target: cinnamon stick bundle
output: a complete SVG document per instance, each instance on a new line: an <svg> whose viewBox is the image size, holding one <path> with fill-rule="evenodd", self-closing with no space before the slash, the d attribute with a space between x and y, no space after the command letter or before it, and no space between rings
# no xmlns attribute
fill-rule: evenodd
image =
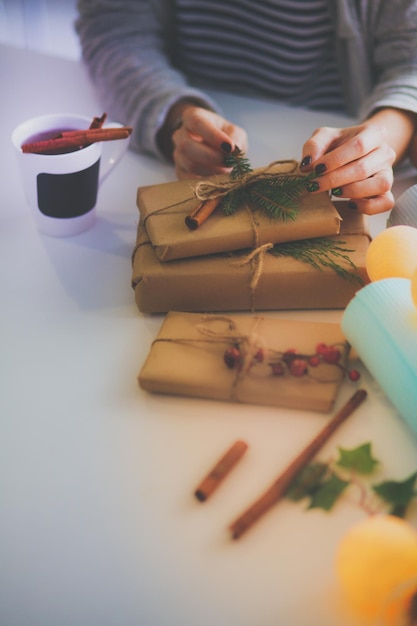
<svg viewBox="0 0 417 626"><path fill-rule="evenodd" d="M328 423L310 443L293 461L287 468L274 482L268 490L231 524L230 528L233 539L237 539L241 536L262 516L285 495L291 484L297 476L313 458L318 451L330 437L333 433L353 412L366 398L367 392L363 389L358 389L350 399L335 415Z"/></svg>
<svg viewBox="0 0 417 626"><path fill-rule="evenodd" d="M42 141L40 141L21 145L22 152L27 153L36 153L41 154L57 150L62 150L80 147L81 148L89 145L92 143L106 141L125 139L129 137L133 129L129 126L114 128L96 128L83 130L63 131L58 137Z"/></svg>

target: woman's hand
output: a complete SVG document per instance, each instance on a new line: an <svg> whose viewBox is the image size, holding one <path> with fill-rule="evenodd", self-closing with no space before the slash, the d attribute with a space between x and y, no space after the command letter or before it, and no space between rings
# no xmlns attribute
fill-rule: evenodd
<svg viewBox="0 0 417 626"><path fill-rule="evenodd" d="M247 151L247 136L246 131L215 113L200 107L191 105L183 109L181 116L181 124L172 134L173 151L172 156L178 179L187 179L225 173L229 171L223 164L225 155L229 153L237 146L243 151Z"/></svg>
<svg viewBox="0 0 417 626"><path fill-rule="evenodd" d="M306 172L314 170L318 176L309 186L312 193L331 190L336 197L351 198L351 206L366 214L374 214L390 210L395 203L391 190L393 182L393 165L396 160L396 152L387 141L388 132L384 125L377 121L369 120L360 125L346 128L336 128L324 127L315 131L303 147L302 171Z"/></svg>

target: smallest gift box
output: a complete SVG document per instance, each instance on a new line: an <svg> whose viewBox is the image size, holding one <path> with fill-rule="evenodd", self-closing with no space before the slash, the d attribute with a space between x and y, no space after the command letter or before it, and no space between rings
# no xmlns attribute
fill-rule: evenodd
<svg viewBox="0 0 417 626"><path fill-rule="evenodd" d="M332 409L344 374L344 368L348 354L348 345L338 324L289 320L280 320L248 315L232 316L170 312L167 316L140 372L139 381L141 388L151 392L272 406L327 412Z"/></svg>
<svg viewBox="0 0 417 626"><path fill-rule="evenodd" d="M156 256L161 261L180 259L255 247L263 244L297 240L338 234L340 230L340 216L326 193L315 194L303 193L299 200L299 206L295 220L272 219L259 210L253 211L245 205L231 215L225 216L220 208L216 209L209 219L196 230L189 230L185 224L185 218L200 204L194 193L195 181L178 181L163 184L140 187L137 193L137 202L142 222L145 226ZM288 165L276 165L272 171L278 175L288 169Z"/></svg>

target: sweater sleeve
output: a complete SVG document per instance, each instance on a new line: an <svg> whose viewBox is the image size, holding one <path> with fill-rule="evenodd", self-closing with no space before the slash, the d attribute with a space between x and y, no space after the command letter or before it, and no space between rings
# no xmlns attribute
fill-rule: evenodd
<svg viewBox="0 0 417 626"><path fill-rule="evenodd" d="M206 94L188 85L184 76L174 68L171 62L172 38L171 0L78 0L78 16L75 27L80 39L82 55L92 81L104 106L111 117L134 128L130 145L133 149L162 158L156 139L157 133L164 121L167 111L178 99L187 98L206 108L218 111L218 107Z"/></svg>
<svg viewBox="0 0 417 626"><path fill-rule="evenodd" d="M400 0L396 2L378 2L368 4L374 12L372 16L373 30L366 39L372 47L371 53L375 80L374 87L363 103L361 109L362 116L366 117L374 110L381 107L393 107L417 113L417 2L413 0Z"/></svg>

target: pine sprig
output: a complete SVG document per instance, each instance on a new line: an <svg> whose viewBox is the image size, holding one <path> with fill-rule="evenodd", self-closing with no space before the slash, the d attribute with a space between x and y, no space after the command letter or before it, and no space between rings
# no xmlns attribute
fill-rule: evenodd
<svg viewBox="0 0 417 626"><path fill-rule="evenodd" d="M321 237L276 244L268 252L278 257L290 257L310 265L321 272L325 268L329 268L342 278L363 285L363 281L360 276L351 272L357 268L347 253L354 251L343 247L344 241L337 242L331 239ZM343 262L349 266L349 270L340 263Z"/></svg>
<svg viewBox="0 0 417 626"><path fill-rule="evenodd" d="M261 210L274 219L281 219L284 221L295 220L298 212L300 195L305 192L306 186L306 176L284 174L286 175L278 175L273 178L258 181L253 184L248 186L247 193L249 203L255 208Z"/></svg>
<svg viewBox="0 0 417 626"><path fill-rule="evenodd" d="M231 175L232 180L242 179L247 174L253 171L249 159L245 157L243 152L236 146L232 153L224 157L224 166L232 168Z"/></svg>
<svg viewBox="0 0 417 626"><path fill-rule="evenodd" d="M296 219L299 206L299 198L305 191L310 180L315 177L314 172L308 175L292 174L277 174L273 176L254 180L245 184L244 178L253 170L248 159L237 146L234 151L224 159L224 166L232 168L231 180L242 180L242 187L228 193L221 201L220 207L226 215L231 215L243 204L249 205L252 209L260 210L272 218L287 221Z"/></svg>
<svg viewBox="0 0 417 626"><path fill-rule="evenodd" d="M219 208L223 211L226 216L232 215L234 213L242 206L243 206L246 200L246 196L245 191L242 187L225 195L221 200L219 204Z"/></svg>

